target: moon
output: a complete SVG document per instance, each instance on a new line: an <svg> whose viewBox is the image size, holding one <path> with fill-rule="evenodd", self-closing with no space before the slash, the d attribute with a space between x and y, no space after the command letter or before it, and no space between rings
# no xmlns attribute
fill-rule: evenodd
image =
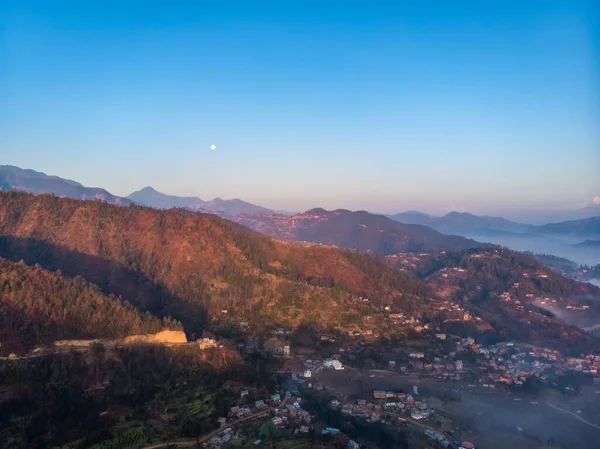
<svg viewBox="0 0 600 449"><path fill-rule="evenodd" d="M216 145L212 144L210 147L212 151L213 149L213 152L216 148Z"/></svg>

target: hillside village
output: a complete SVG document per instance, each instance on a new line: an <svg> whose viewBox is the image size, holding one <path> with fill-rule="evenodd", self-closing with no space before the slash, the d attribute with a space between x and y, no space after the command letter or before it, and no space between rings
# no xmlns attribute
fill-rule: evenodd
<svg viewBox="0 0 600 449"><path fill-rule="evenodd" d="M351 402L346 395L328 400L327 407L346 416L373 424L379 422L400 427L408 425L420 429L427 438L443 447L472 447L470 442L456 439L458 434L448 426L452 418L428 403L427 398L420 396L417 378L434 380L470 390L481 390L513 392L526 391L532 378L546 387L556 389L565 395L574 394L576 390L565 379L572 375L586 376L590 383L599 384L600 354L589 353L576 357L565 356L555 349L521 343L503 342L490 345L478 344L475 339L436 332L423 328L420 338L430 341L430 345L422 350L402 350L394 359L390 358L382 368L414 383L412 390L372 389L370 395L355 396ZM355 351L360 350L361 344L352 343L352 339L342 344L332 336L322 335L319 344L332 345L337 348L337 354L324 358L309 354L292 344L290 332L281 328L275 331L281 344L267 349L252 345L251 351L265 351L283 359L285 368L279 374L291 378L301 391L312 391L319 395L330 394L337 395L335 389L322 383L322 374L329 370L340 372L347 370L350 376L357 376L357 369L344 363L353 359ZM292 403L272 410L272 421L275 426L298 433L313 431L314 418L300 407L302 403L297 396L285 393ZM252 414L281 397L276 396L256 401L249 407L234 407L231 411L237 418ZM340 433L339 429L330 428L324 432ZM441 344L447 349L440 351L434 348Z"/></svg>

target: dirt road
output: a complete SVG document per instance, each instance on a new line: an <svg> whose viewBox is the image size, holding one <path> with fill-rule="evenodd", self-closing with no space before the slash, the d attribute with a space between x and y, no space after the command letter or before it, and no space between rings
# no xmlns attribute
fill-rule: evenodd
<svg viewBox="0 0 600 449"><path fill-rule="evenodd" d="M546 400L546 404L553 408L557 410L571 415L587 425L595 428L600 429L600 426L594 424L588 421L577 415L577 414L565 409L559 407L554 405L547 401Z"/></svg>

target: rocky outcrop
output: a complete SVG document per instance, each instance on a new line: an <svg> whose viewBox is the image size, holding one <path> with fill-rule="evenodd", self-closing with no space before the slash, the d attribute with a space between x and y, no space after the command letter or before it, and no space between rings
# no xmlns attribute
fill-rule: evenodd
<svg viewBox="0 0 600 449"><path fill-rule="evenodd" d="M125 338L124 341L126 343L134 343L138 342L153 343L186 343L187 339L184 332L182 331L165 330L156 334L136 335L130 336Z"/></svg>

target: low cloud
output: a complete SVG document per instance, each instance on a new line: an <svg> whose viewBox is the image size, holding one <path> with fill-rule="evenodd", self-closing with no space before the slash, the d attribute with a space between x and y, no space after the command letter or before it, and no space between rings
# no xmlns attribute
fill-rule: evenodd
<svg viewBox="0 0 600 449"><path fill-rule="evenodd" d="M596 205L600 204L600 196L597 196L593 198L592 202L595 206Z"/></svg>

